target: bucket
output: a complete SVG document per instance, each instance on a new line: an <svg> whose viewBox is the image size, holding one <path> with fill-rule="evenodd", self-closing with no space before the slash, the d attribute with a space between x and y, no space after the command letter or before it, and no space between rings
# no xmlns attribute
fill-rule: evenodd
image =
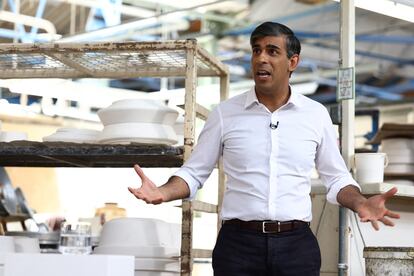
<svg viewBox="0 0 414 276"><path fill-rule="evenodd" d="M387 157L385 153L356 153L354 159L354 168L356 171L356 181L361 184L383 183L384 178L384 168L388 165L388 161Z"/></svg>
<svg viewBox="0 0 414 276"><path fill-rule="evenodd" d="M414 247L365 247L364 250L363 256L365 259L366 272L366 276L391 275L408 276L412 276L414 271Z"/></svg>

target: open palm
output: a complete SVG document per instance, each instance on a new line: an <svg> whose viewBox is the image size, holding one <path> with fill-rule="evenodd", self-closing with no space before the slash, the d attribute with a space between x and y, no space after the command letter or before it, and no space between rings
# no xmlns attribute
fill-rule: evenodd
<svg viewBox="0 0 414 276"><path fill-rule="evenodd" d="M399 214L392 212L385 207L385 202L397 193L397 188L394 187L385 193L380 195L373 196L369 198L358 208L357 212L362 222L370 221L375 230L379 230L378 220L384 224L390 226L394 226L394 223L389 219L387 217L396 219L400 218Z"/></svg>
<svg viewBox="0 0 414 276"><path fill-rule="evenodd" d="M163 202L164 200L163 195L158 187L145 175L143 171L138 165L134 165L134 168L136 172L141 179L142 184L140 188L136 188L128 187L128 189L135 197L144 201L149 204L159 204Z"/></svg>

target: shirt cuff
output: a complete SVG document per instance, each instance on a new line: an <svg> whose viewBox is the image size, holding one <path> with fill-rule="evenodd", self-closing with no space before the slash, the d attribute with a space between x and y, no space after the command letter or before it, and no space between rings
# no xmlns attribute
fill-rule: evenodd
<svg viewBox="0 0 414 276"><path fill-rule="evenodd" d="M355 180L351 177L345 177L343 178L342 178L338 181L332 185L328 191L327 196L327 200L331 203L336 205L340 205L338 201L337 200L337 196L340 190L345 187L349 185L351 185L357 187L361 193L361 188Z"/></svg>
<svg viewBox="0 0 414 276"><path fill-rule="evenodd" d="M194 200L196 193L200 187L200 185L198 181L192 176L183 168L181 168L176 172L172 175L182 178L187 184L189 188L190 192L190 194L188 198L186 198L184 199L190 200Z"/></svg>

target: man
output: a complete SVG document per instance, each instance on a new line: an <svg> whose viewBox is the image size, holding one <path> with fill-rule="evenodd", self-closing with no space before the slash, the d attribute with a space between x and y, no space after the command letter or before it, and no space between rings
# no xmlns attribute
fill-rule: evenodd
<svg viewBox="0 0 414 276"><path fill-rule="evenodd" d="M399 218L398 214L393 213L385 208L384 203L398 191L394 188L383 195L374 196L367 199L361 195L358 184L352 179L338 150L335 132L326 108L309 98L291 92L288 79L299 63L300 43L291 30L282 24L266 22L257 27L251 34L252 57L251 62L255 86L249 91L221 103L211 112L191 157L164 185L157 187L136 164L135 169L142 181L142 185L139 189L128 188L136 197L152 204L188 197L192 198L208 177L222 156L227 180L221 215L223 222L213 253L213 267L215 275L232 276L255 275L291 275L306 276L319 275L321 262L318 244L309 227L311 218L310 179L311 171L315 165L328 192L327 199L332 203L347 207L357 213L362 221L370 221L378 231L378 221L390 226L394 223L386 217Z"/></svg>

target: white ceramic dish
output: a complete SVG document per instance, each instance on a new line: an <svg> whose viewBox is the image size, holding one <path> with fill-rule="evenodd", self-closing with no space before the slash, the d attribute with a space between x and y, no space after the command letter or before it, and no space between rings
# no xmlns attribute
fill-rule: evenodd
<svg viewBox="0 0 414 276"><path fill-rule="evenodd" d="M0 236L0 253L11 253L15 252L15 247L14 238L9 236Z"/></svg>
<svg viewBox="0 0 414 276"><path fill-rule="evenodd" d="M180 252L179 248L162 247L158 246L147 247L139 246L135 246L132 244L128 246L118 246L114 245L106 246L99 246L94 249L93 254L102 255L130 255L141 258L170 258L179 256Z"/></svg>
<svg viewBox="0 0 414 276"><path fill-rule="evenodd" d="M403 164L395 163L393 164L389 164L384 170L385 173L402 174L413 174L414 172L414 164Z"/></svg>
<svg viewBox="0 0 414 276"><path fill-rule="evenodd" d="M388 180L385 182L391 184L395 185L399 185L414 186L414 181L405 179L396 179L394 180Z"/></svg>
<svg viewBox="0 0 414 276"><path fill-rule="evenodd" d="M165 271L176 272L180 272L180 264L178 260L175 260L171 258L135 258L135 270L148 270Z"/></svg>
<svg viewBox="0 0 414 276"><path fill-rule="evenodd" d="M96 143L99 136L101 132L96 130L85 129L69 128L61 128L51 135L44 137L43 136L43 141L48 142L55 142L59 141L62 142L85 143Z"/></svg>
<svg viewBox="0 0 414 276"><path fill-rule="evenodd" d="M391 138L389 139L383 139L381 142L381 148L383 152L387 152L393 150L397 150L414 149L414 139L404 138Z"/></svg>
<svg viewBox="0 0 414 276"><path fill-rule="evenodd" d="M108 221L103 226L100 238L99 246L134 247L157 247L180 248L180 245L178 241L181 241L180 236L180 225L165 222L161 220L146 218L132 218L129 217L125 218L119 218Z"/></svg>
<svg viewBox="0 0 414 276"><path fill-rule="evenodd" d="M135 122L144 123L152 123L168 125L173 125L177 118L178 112L159 101L145 99L127 99L114 102L111 106L98 111L98 115L104 126L114 124Z"/></svg>
<svg viewBox="0 0 414 276"><path fill-rule="evenodd" d="M177 137L172 127L173 126L166 125L147 123L123 123L121 124L107 125L100 134L98 139L99 143L116 144L128 144L132 142L146 144L156 144L171 145L177 143Z"/></svg>
<svg viewBox="0 0 414 276"><path fill-rule="evenodd" d="M388 163L391 164L399 163L402 164L414 164L414 152L413 152L409 150L404 151L406 152L401 152L401 154L388 154L387 152Z"/></svg>
<svg viewBox="0 0 414 276"><path fill-rule="evenodd" d="M0 134L0 141L3 142L9 142L23 140L27 140L28 138L27 134L26 132L12 131L1 131Z"/></svg>
<svg viewBox="0 0 414 276"><path fill-rule="evenodd" d="M40 253L40 249L39 240L36 238L25 237L19 236L14 236L15 252L20 253Z"/></svg>

